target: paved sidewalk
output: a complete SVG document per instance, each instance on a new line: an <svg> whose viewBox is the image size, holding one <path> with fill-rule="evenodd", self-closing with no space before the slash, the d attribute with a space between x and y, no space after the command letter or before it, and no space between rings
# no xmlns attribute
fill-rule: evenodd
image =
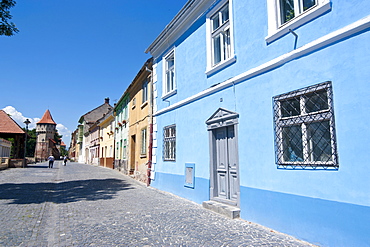
<svg viewBox="0 0 370 247"><path fill-rule="evenodd" d="M63 166L61 161L56 161L53 169L49 169L46 162L32 165L25 169L9 169L0 171L0 246L312 246L309 244L252 223L241 220L232 220L204 209L199 205L173 195L150 188L114 170L82 164L68 162L67 166Z"/></svg>

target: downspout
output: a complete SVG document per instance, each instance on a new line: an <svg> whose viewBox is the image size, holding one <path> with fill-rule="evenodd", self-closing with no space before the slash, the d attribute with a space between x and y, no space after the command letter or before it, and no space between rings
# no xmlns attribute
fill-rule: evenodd
<svg viewBox="0 0 370 247"><path fill-rule="evenodd" d="M148 150L149 156L147 166L147 186L150 186L151 180L151 174L152 162L152 158L153 138L153 91L152 74L152 70L148 69L147 65L145 68L147 72L149 72L148 78L149 76L150 78L150 104L149 108L150 113L149 116L150 122L149 133L150 131L149 138L149 152Z"/></svg>

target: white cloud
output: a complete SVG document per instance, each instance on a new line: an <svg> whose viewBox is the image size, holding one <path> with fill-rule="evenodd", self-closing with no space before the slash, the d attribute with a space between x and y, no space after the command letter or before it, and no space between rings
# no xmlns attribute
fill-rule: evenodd
<svg viewBox="0 0 370 247"><path fill-rule="evenodd" d="M15 109L13 106L6 106L6 107L2 109L8 114L9 114L14 121L17 122L18 125L22 127L25 127L24 120L25 122L27 118L31 122L28 127L29 129L33 129L36 128L36 123L41 119L39 118L35 118L27 117L23 116L23 114Z"/></svg>
<svg viewBox="0 0 370 247"><path fill-rule="evenodd" d="M64 138L62 138L64 142L65 142L65 141L70 139L71 131L66 127L62 124L57 124L56 129L57 129L59 134L64 136L62 137ZM66 143L67 145L69 144L67 143Z"/></svg>
<svg viewBox="0 0 370 247"><path fill-rule="evenodd" d="M35 118L27 117L23 116L23 114L15 109L13 106L6 106L6 107L2 109L8 114L9 114L14 121L21 127L25 127L24 120L25 122L27 118L31 122L27 128L32 129L36 128L36 123L41 119L36 117ZM64 136L62 137L63 141L68 145L70 141L71 131L66 127L62 124L57 124L56 129L57 129L59 134Z"/></svg>

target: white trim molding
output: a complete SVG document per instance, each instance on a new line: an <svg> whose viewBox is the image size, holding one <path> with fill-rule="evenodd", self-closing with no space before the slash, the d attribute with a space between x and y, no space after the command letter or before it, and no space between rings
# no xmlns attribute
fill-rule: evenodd
<svg viewBox="0 0 370 247"><path fill-rule="evenodd" d="M270 43L281 37L289 32L289 30L293 30L300 26L325 13L331 9L331 4L330 0L318 0L315 6L293 18L293 19L281 25L281 20L279 2L281 0L267 0L268 22L268 35L265 39L267 43Z"/></svg>
<svg viewBox="0 0 370 247"><path fill-rule="evenodd" d="M172 47L164 56L163 54L162 63L162 98L167 98L177 93L176 72L176 64L175 47ZM173 88L168 88L168 81L167 72L172 72L173 77L171 77L171 82L169 86ZM173 60L173 64L171 68L168 68L168 62L169 60Z"/></svg>
<svg viewBox="0 0 370 247"><path fill-rule="evenodd" d="M266 72L274 69L286 63L328 46L352 36L370 28L370 15L338 30L328 34L305 45L297 49L282 55L263 64L227 80L213 87L209 88L194 95L171 105L158 111L156 111L154 115L157 116L185 105L207 96L224 89L233 85L249 79L260 75Z"/></svg>
<svg viewBox="0 0 370 247"><path fill-rule="evenodd" d="M236 61L235 51L234 50L234 39L233 16L233 0L221 0L206 16L206 35L207 63L207 67L205 72L207 76L208 76L225 67ZM229 31L229 37L230 41L229 48L229 55L226 59L222 58L220 62L214 65L214 51L213 36L215 32L218 35L225 30ZM220 13L223 8L224 8L227 3L228 7L228 19L225 23L220 23L220 26L215 30L217 31L212 31L212 19L215 14ZM225 46L225 43L221 44ZM217 19L220 20L221 18Z"/></svg>

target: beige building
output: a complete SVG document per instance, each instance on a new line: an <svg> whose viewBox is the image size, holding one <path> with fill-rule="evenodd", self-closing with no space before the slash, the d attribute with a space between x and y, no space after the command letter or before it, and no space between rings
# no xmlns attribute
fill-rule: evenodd
<svg viewBox="0 0 370 247"><path fill-rule="evenodd" d="M100 136L99 134L100 142L100 149L101 149L99 157L100 159L100 166L108 167L113 169L114 159L114 122L113 109L112 111L108 112L100 121L98 125L100 129Z"/></svg>
<svg viewBox="0 0 370 247"><path fill-rule="evenodd" d="M143 66L127 90L128 95L130 96L129 109L129 132L128 140L129 144L128 155L129 160L128 162L130 173L134 178L142 182L149 183L148 178L148 169L150 168L151 160L151 152L150 152L152 125L152 85L151 81L152 59L149 59Z"/></svg>

